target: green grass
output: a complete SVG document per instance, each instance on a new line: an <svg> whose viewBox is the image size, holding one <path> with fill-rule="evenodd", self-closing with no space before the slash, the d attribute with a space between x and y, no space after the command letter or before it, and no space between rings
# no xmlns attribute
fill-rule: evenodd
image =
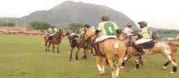
<svg viewBox="0 0 179 78"><path fill-rule="evenodd" d="M16 36L10 35L12 36L0 36L0 78L110 78L111 76L109 67L107 65L105 75L101 76L98 73L95 63L95 59L96 58L91 55L90 55L88 60L82 60L78 61L74 60L72 61L68 61L70 47L69 46L67 39L63 39L62 43L60 46L61 53L59 54L48 53L44 52L43 39L43 37L37 36ZM121 78L177 78L179 77L178 72L174 74L169 73L171 69L171 64L167 70L161 70L163 63L167 60L161 55L154 55L152 56L147 56L146 59L145 65L143 66L138 70L134 70L135 64L132 60L128 62L125 68L121 70L120 75ZM179 51L177 54L177 60L179 60Z"/></svg>

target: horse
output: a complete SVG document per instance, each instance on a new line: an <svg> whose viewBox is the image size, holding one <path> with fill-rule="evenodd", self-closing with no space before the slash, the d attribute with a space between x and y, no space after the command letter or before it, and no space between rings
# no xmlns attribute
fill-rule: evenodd
<svg viewBox="0 0 179 78"><path fill-rule="evenodd" d="M177 51L177 47L175 46L178 46L179 48L179 45L175 44L171 42L162 41L157 38L155 34L152 35L152 36L154 44L150 43L145 43L144 42L143 47L147 46L146 45L150 47L150 48L143 48L144 54L144 55L148 55L153 54L153 55L155 54L159 54L159 53L165 56L169 61L167 61L164 65L164 69L166 69L169 64L172 63L173 65L173 69L171 73L177 72L177 64L174 57ZM139 69L139 63L140 65L138 58L136 58L137 55L137 48L136 50L135 45L133 42L132 44L128 49L126 56L125 56L121 67L124 68L122 67L126 65L125 64L130 58L134 57L137 59L135 60L136 62L136 69ZM138 34L137 33L138 39L142 38L142 36ZM127 39L127 36L124 36L125 39ZM123 33L122 31L121 33Z"/></svg>
<svg viewBox="0 0 179 78"><path fill-rule="evenodd" d="M90 48L91 48L91 52L93 53L93 51L90 44L89 45L89 40L85 41L84 39L83 41L83 35L80 35L80 36L76 34L68 32L66 32L66 34L68 37L69 42L71 47L69 61L72 61L73 50L76 48L77 48L76 55L76 60L79 60L78 54L81 48L83 48L84 52L84 56L81 58L86 59L87 59L87 54Z"/></svg>
<svg viewBox="0 0 179 78"><path fill-rule="evenodd" d="M126 50L126 46L125 46L124 42L123 42L119 40L118 41L116 37L109 37L101 41L99 41L99 46L98 50L94 50L97 51L99 51L99 54L96 55L96 65L99 71L99 74L102 75L105 73L105 67L106 59L109 65L111 70L111 74L112 78L114 78L119 77L120 67L122 63L123 59L125 55ZM90 28L86 28L85 31L84 39L86 40L90 38L91 38L93 42L95 41L98 36L95 32L94 29ZM114 60L118 61L118 65L115 71L115 66L113 64L113 60ZM115 50L117 50L117 54L116 55Z"/></svg>
<svg viewBox="0 0 179 78"><path fill-rule="evenodd" d="M45 47L45 51L48 52L51 45L52 45L52 51L54 54L55 50L55 46L56 44L56 49L57 53L60 53L59 46L61 42L63 36L64 37L65 36L64 31L60 29L59 30L52 38L52 40L49 40L49 34L45 35L44 37Z"/></svg>

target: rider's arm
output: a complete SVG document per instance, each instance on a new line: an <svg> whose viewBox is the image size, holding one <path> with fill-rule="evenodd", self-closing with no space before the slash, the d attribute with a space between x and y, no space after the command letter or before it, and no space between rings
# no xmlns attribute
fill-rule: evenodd
<svg viewBox="0 0 179 78"><path fill-rule="evenodd" d="M117 24L115 22L114 25L115 30L118 30L119 28Z"/></svg>
<svg viewBox="0 0 179 78"><path fill-rule="evenodd" d="M56 29L58 28L53 29L55 30L55 32L59 31Z"/></svg>
<svg viewBox="0 0 179 78"><path fill-rule="evenodd" d="M96 34L100 34L98 33L101 32L102 28L102 23L99 23L98 26L97 30L95 32Z"/></svg>
<svg viewBox="0 0 179 78"><path fill-rule="evenodd" d="M102 30L102 23L99 23L98 26L97 30L100 31Z"/></svg>

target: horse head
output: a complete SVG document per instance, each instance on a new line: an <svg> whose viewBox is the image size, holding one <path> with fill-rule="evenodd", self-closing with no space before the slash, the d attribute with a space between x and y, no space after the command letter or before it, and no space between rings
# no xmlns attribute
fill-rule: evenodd
<svg viewBox="0 0 179 78"><path fill-rule="evenodd" d="M61 29L59 29L59 36L65 37L65 31Z"/></svg>
<svg viewBox="0 0 179 78"><path fill-rule="evenodd" d="M55 36L56 37L60 38L65 36L65 32L61 29L59 29Z"/></svg>
<svg viewBox="0 0 179 78"><path fill-rule="evenodd" d="M127 34L122 31L124 30L120 29L117 29L116 32L117 34L116 35L119 40L124 40L128 38Z"/></svg>
<svg viewBox="0 0 179 78"><path fill-rule="evenodd" d="M71 35L70 34L70 31L68 31L64 34L67 36Z"/></svg>
<svg viewBox="0 0 179 78"><path fill-rule="evenodd" d="M84 32L83 36L84 40L88 40L90 38L95 39L97 36L98 35L94 32L96 31L95 28L90 27L88 28L84 28Z"/></svg>

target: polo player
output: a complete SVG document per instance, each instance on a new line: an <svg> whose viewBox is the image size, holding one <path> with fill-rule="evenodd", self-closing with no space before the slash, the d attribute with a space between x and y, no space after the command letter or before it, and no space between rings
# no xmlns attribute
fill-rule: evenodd
<svg viewBox="0 0 179 78"><path fill-rule="evenodd" d="M128 23L124 29L123 32L126 33L127 37L129 37L129 40L127 44L126 45L127 47L131 46L131 40L132 42L131 37L132 36L134 36L134 32L132 28L132 24Z"/></svg>
<svg viewBox="0 0 179 78"><path fill-rule="evenodd" d="M144 53L142 44L144 44L144 43L152 41L151 35L150 34L151 32L147 26L147 23L143 21L139 22L138 23L141 29L141 32L139 33L142 37L142 38L135 41L136 48L138 51L139 59L142 63L141 58L142 60L142 54Z"/></svg>
<svg viewBox="0 0 179 78"><path fill-rule="evenodd" d="M57 28L56 28L53 26L51 26L47 31L47 32L49 35L49 36L48 40L52 40L53 37L57 32L58 31Z"/></svg>
<svg viewBox="0 0 179 78"><path fill-rule="evenodd" d="M123 32L127 34L128 37L135 34L132 33L134 32L132 28L132 24L128 23L124 29L124 31Z"/></svg>
<svg viewBox="0 0 179 78"><path fill-rule="evenodd" d="M96 37L95 46L96 54L98 54L100 52L99 47L99 42L107 38L112 37L116 38L116 31L118 28L117 24L115 22L109 21L109 17L107 16L102 16L101 18L102 22L100 22L97 28L96 33L96 35L97 33L99 37L97 39ZM114 46L116 50L115 52L117 55L117 48L120 46L116 45ZM117 42L118 44L118 40L116 40Z"/></svg>

